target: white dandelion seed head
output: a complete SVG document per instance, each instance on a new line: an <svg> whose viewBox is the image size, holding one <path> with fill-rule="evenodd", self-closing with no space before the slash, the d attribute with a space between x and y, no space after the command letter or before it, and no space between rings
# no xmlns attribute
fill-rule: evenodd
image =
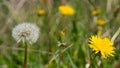
<svg viewBox="0 0 120 68"><path fill-rule="evenodd" d="M18 43L22 41L23 42L29 42L27 43L32 44L36 42L39 37L39 27L38 29L37 25L31 23L27 23L26 22L22 23L18 25L14 28L13 27L12 35L13 37Z"/></svg>

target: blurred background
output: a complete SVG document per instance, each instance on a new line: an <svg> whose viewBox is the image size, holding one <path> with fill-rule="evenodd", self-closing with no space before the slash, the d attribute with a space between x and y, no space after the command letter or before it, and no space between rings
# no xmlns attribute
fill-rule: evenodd
<svg viewBox="0 0 120 68"><path fill-rule="evenodd" d="M116 52L114 56L104 60L102 60L102 65L99 65L99 59L97 58L94 60L90 60L91 55L91 51L89 47L88 48L89 39L91 35L97 35L99 30L101 30L101 33L103 37L107 37L112 38L112 37L118 29L120 26L120 0L0 0L0 68L23 68L24 51L24 47L21 43L17 43L13 38L11 32L12 34L12 29L18 24L24 22L36 23L40 28L40 36L38 40L35 44L28 46L28 57L27 64L28 68L57 68L59 59L58 55L59 45L58 41L59 42L64 43L66 44L62 47L63 53L62 51L61 66L60 68L89 68L89 65L91 61L96 61L94 62L100 66L98 67L101 68L120 68L120 39L119 35L115 40L114 44L116 48ZM62 15L58 8L62 5L69 5L74 9L75 13L74 15ZM103 20L106 22L104 25L95 24L98 19ZM99 12L95 10L100 10L100 12Z"/></svg>

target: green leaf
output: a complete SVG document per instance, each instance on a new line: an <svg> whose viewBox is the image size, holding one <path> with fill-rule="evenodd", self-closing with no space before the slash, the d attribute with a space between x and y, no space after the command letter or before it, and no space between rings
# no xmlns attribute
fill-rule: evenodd
<svg viewBox="0 0 120 68"><path fill-rule="evenodd" d="M73 68L77 68L77 67L73 62L68 52L66 52L69 60L70 60L70 62Z"/></svg>

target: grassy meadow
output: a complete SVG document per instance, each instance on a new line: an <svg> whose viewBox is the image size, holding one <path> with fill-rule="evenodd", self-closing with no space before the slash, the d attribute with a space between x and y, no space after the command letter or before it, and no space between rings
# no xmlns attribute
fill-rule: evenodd
<svg viewBox="0 0 120 68"><path fill-rule="evenodd" d="M40 32L39 33L39 37L36 42L32 44L28 44L27 49L27 68L120 68L120 0L0 0L0 68L23 68L24 67L25 45L21 42L18 43L12 36L12 32L15 26L22 23L27 22L32 24L36 24L39 28ZM67 6L68 7L64 8L63 7Z"/></svg>

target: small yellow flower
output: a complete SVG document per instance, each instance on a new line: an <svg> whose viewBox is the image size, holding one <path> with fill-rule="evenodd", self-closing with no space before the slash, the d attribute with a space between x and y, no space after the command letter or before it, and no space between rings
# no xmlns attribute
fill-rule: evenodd
<svg viewBox="0 0 120 68"><path fill-rule="evenodd" d="M91 36L90 40L89 43L90 41L89 47L93 49L95 52L95 54L100 53L104 59L105 58L106 58L110 56L113 56L113 53L115 53L114 49L115 51L115 47L113 45L115 44L111 41L110 40L109 38L102 38L99 36Z"/></svg>
<svg viewBox="0 0 120 68"><path fill-rule="evenodd" d="M96 23L97 25L102 26L106 24L106 21L104 20L97 20Z"/></svg>
<svg viewBox="0 0 120 68"><path fill-rule="evenodd" d="M74 15L75 13L75 11L71 6L67 5L62 5L60 6L59 7L59 12L60 10L61 14L66 15Z"/></svg>
<svg viewBox="0 0 120 68"><path fill-rule="evenodd" d="M97 15L101 13L101 10L99 9L94 10L92 11L92 15Z"/></svg>
<svg viewBox="0 0 120 68"><path fill-rule="evenodd" d="M37 13L39 16L44 15L45 15L45 10L41 9L37 11Z"/></svg>

